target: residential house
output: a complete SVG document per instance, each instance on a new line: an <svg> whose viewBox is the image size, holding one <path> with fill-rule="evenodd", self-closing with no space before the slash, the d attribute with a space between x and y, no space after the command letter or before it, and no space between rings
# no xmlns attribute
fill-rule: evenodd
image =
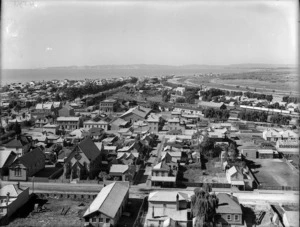
<svg viewBox="0 0 300 227"><path fill-rule="evenodd" d="M91 138L88 137L84 139L78 144L77 144L68 157L65 161L64 170L65 175L70 175L70 179L74 179L78 178L82 179L87 177L87 173L89 175L90 179L94 179L98 175L102 168L102 160L104 159L103 154L94 143Z"/></svg>
<svg viewBox="0 0 300 227"><path fill-rule="evenodd" d="M129 187L123 183L117 182L108 185L103 188L102 189L86 211L83 216L85 221L85 225L106 227L111 226L117 226L118 221L125 210L128 201L129 195Z"/></svg>
<svg viewBox="0 0 300 227"><path fill-rule="evenodd" d="M56 135L58 131L59 127L58 125L54 124L49 124L49 123L43 126L43 131L47 132L48 133L53 133L51 134Z"/></svg>
<svg viewBox="0 0 300 227"><path fill-rule="evenodd" d="M53 123L53 119L52 118L42 117L37 117L34 122L35 126L39 128L43 128L45 125Z"/></svg>
<svg viewBox="0 0 300 227"><path fill-rule="evenodd" d="M121 118L117 118L113 119L110 123L111 130L120 130L121 128L125 128L129 127L130 123L128 121L124 120Z"/></svg>
<svg viewBox="0 0 300 227"><path fill-rule="evenodd" d="M252 189L253 187L253 180L248 173L249 173L249 170L242 168L234 166L233 166L228 169L226 169L226 176L228 183L230 183L232 187L235 187L242 190L248 189ZM225 164L226 166L226 161L223 165Z"/></svg>
<svg viewBox="0 0 300 227"><path fill-rule="evenodd" d="M105 135L104 130L103 128L90 128L89 131L89 133L91 137L93 140L97 140L97 141L102 139Z"/></svg>
<svg viewBox="0 0 300 227"><path fill-rule="evenodd" d="M168 122L167 127L169 131L172 130L180 130L184 131L185 128L183 124L182 125L179 118L171 118L173 119L168 119Z"/></svg>
<svg viewBox="0 0 300 227"><path fill-rule="evenodd" d="M33 141L32 137L23 135L18 135L20 136L17 136L13 139L4 145L4 147L10 150L15 152L18 156L21 156L28 152L32 146L33 142Z"/></svg>
<svg viewBox="0 0 300 227"><path fill-rule="evenodd" d="M58 115L61 117L70 117L75 116L75 113L74 108L70 107L72 106L67 105L63 106L58 112Z"/></svg>
<svg viewBox="0 0 300 227"><path fill-rule="evenodd" d="M126 180L126 176L128 173L129 167L128 165L118 164L112 164L110 168L109 174L114 180L115 181L124 181Z"/></svg>
<svg viewBox="0 0 300 227"><path fill-rule="evenodd" d="M107 99L105 100L100 102L99 109L101 111L106 113L110 113L114 112L117 104L117 101L113 99Z"/></svg>
<svg viewBox="0 0 300 227"><path fill-rule="evenodd" d="M74 130L79 128L80 118L78 117L58 117L56 120L57 124L59 125L60 129L65 130Z"/></svg>
<svg viewBox="0 0 300 227"><path fill-rule="evenodd" d="M56 111L52 103L48 104L38 103L35 108L35 109L32 113L31 112L32 116L37 117L43 117L41 118L51 115L56 115Z"/></svg>
<svg viewBox="0 0 300 227"><path fill-rule="evenodd" d="M150 114L146 121L147 121L148 127L150 132L158 133L159 129L160 131L162 127L162 120L161 116L152 114Z"/></svg>
<svg viewBox="0 0 300 227"><path fill-rule="evenodd" d="M27 181L29 176L30 177L31 177L38 172L43 169L44 169L45 165L45 156L43 152L40 148L37 147L31 151L19 157L10 165L9 170L9 180L16 181Z"/></svg>
<svg viewBox="0 0 300 227"><path fill-rule="evenodd" d="M88 121L83 122L83 128L89 129L94 128L103 128L106 132L108 129L108 123L105 121L101 120L97 122L92 120L88 120Z"/></svg>
<svg viewBox="0 0 300 227"><path fill-rule="evenodd" d="M0 219L5 216L5 217L9 217L11 216L20 208L25 204L26 204L30 197L29 196L29 187L22 187L18 184L9 184L11 185L6 185L1 188L0 191Z"/></svg>
<svg viewBox="0 0 300 227"><path fill-rule="evenodd" d="M145 219L145 226L150 227L170 226L179 227L188 227L192 221L192 216L190 206L191 196L195 193L191 191L155 191L150 193L148 199L148 211ZM169 225L171 223L174 225Z"/></svg>
<svg viewBox="0 0 300 227"><path fill-rule="evenodd" d="M217 215L215 216L215 220L216 226L244 226L243 223L243 215L241 207L237 198L231 195L229 195L225 193L218 193L217 196L218 200L218 205L216 211Z"/></svg>
<svg viewBox="0 0 300 227"><path fill-rule="evenodd" d="M281 130L269 128L263 131L263 137L265 140L270 141L276 142L278 140L299 140L299 136L298 134L291 130Z"/></svg>
<svg viewBox="0 0 300 227"><path fill-rule="evenodd" d="M133 123L140 120L145 120L148 116L152 110L151 109L140 106L138 106L130 109L120 116L123 120L128 121L131 123Z"/></svg>
<svg viewBox="0 0 300 227"><path fill-rule="evenodd" d="M177 112L181 112L179 113L189 115L191 114L192 115L196 115L197 117L202 116L202 112L198 105L197 104L181 103L176 103L174 106L174 111L173 109L174 113L173 114Z"/></svg>
<svg viewBox="0 0 300 227"><path fill-rule="evenodd" d="M172 164L174 164L171 159L171 161L167 163L168 160L163 160L154 166L151 171L151 186L171 186L169 187L175 186L176 182L177 170L178 166Z"/></svg>

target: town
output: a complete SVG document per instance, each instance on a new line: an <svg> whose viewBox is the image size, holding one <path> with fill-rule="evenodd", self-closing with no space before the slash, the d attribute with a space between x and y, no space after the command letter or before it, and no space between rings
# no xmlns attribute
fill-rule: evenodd
<svg viewBox="0 0 300 227"><path fill-rule="evenodd" d="M11 226L44 226L135 226L165 226L262 226L299 226L299 125L300 99L294 95L277 96L249 89L243 91L209 87L200 84L176 83L178 77L171 75L158 77L127 77L100 79L32 81L25 83L12 83L1 87L1 101L0 166L1 188L0 224Z"/></svg>

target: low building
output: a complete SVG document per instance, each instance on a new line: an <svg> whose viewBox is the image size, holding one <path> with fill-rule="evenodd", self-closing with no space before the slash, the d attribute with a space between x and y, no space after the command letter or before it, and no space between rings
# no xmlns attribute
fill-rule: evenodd
<svg viewBox="0 0 300 227"><path fill-rule="evenodd" d="M79 128L80 118L78 117L58 117L56 120L57 124L59 125L60 129L65 130L74 130Z"/></svg>
<svg viewBox="0 0 300 227"><path fill-rule="evenodd" d="M297 141L290 141L292 140L288 141L278 140L276 143L276 147L277 151L282 153L285 154L299 154L299 143L298 139Z"/></svg>
<svg viewBox="0 0 300 227"><path fill-rule="evenodd" d="M175 186L176 182L176 176L173 172L172 167L168 165L167 165L164 161L159 163L152 168L151 175L151 186ZM177 170L174 172L177 173Z"/></svg>
<svg viewBox="0 0 300 227"><path fill-rule="evenodd" d="M29 152L18 158L13 162L9 168L9 180L16 181L27 181L29 176L30 177L31 177L36 173L45 168L45 160L46 158L44 154L40 148L35 148L35 149Z"/></svg>
<svg viewBox="0 0 300 227"><path fill-rule="evenodd" d="M125 181L126 174L127 174L129 169L128 165L118 164L112 164L110 168L110 170L109 174L114 180L115 181Z"/></svg>
<svg viewBox="0 0 300 227"><path fill-rule="evenodd" d="M213 102L200 101L198 104L198 105L202 110L210 108L221 110L222 109L226 109L226 105L222 102L219 103Z"/></svg>
<svg viewBox="0 0 300 227"><path fill-rule="evenodd" d="M154 132L157 133L160 129L161 131L161 125L162 121L161 116L152 114L150 114L146 121L147 121L148 127L150 132Z"/></svg>
<svg viewBox="0 0 300 227"><path fill-rule="evenodd" d="M33 141L32 137L28 136L20 135L21 136L17 136L12 140L5 144L4 143L4 147L10 150L15 152L18 156L21 156L29 151L33 143Z"/></svg>
<svg viewBox="0 0 300 227"><path fill-rule="evenodd" d="M140 120L145 120L148 116L152 110L151 109L140 106L138 106L130 109L120 116L122 119L131 123L133 123Z"/></svg>
<svg viewBox="0 0 300 227"><path fill-rule="evenodd" d="M102 120L98 121L89 120L84 122L83 123L83 127L87 129L96 128L103 128L106 132L108 129L108 124L107 122Z"/></svg>
<svg viewBox="0 0 300 227"><path fill-rule="evenodd" d="M243 215L241 207L237 198L233 196L231 196L225 193L219 193L218 192L217 197L219 199L218 206L216 210L217 216L216 214L215 220L216 226L244 226L243 223Z"/></svg>
<svg viewBox="0 0 300 227"><path fill-rule="evenodd" d="M126 121L121 118L115 118L117 119L113 119L110 123L110 126L111 130L120 130L122 128L126 128L130 126L128 125L130 125L128 121Z"/></svg>
<svg viewBox="0 0 300 227"><path fill-rule="evenodd" d="M5 216L5 217L9 217L13 214L26 203L29 199L29 187L22 187L18 184L10 184L12 185L7 185L2 187L0 190L0 202L1 200L0 207L0 219Z"/></svg>
<svg viewBox="0 0 300 227"><path fill-rule="evenodd" d="M117 104L117 101L113 99L107 99L105 100L101 102L100 101L99 110L106 113L110 113L114 112Z"/></svg>
<svg viewBox="0 0 300 227"><path fill-rule="evenodd" d="M86 211L83 216L86 225L93 226L117 226L118 221L125 209L128 201L129 195L129 187L122 183L116 182L108 185L103 188L102 189Z"/></svg>
<svg viewBox="0 0 300 227"><path fill-rule="evenodd" d="M47 124L43 126L43 129L44 131L49 133L49 132L55 135L56 135L57 131L58 133L59 126L55 124Z"/></svg>
<svg viewBox="0 0 300 227"><path fill-rule="evenodd" d="M148 201L148 210L145 222L145 226L151 226L155 227L164 226L176 226L185 227L192 226L188 224L192 222L191 216L192 218L190 206L191 196L195 193L192 191L154 191L149 194ZM174 225L169 225L171 223Z"/></svg>

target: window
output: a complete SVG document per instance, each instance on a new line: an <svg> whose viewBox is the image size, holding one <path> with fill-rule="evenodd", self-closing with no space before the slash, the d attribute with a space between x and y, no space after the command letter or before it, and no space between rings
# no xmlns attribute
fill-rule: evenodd
<svg viewBox="0 0 300 227"><path fill-rule="evenodd" d="M227 220L231 220L231 215L227 215Z"/></svg>
<svg viewBox="0 0 300 227"><path fill-rule="evenodd" d="M106 220L106 223L109 223L110 221L110 219L108 217Z"/></svg>
<svg viewBox="0 0 300 227"><path fill-rule="evenodd" d="M96 222L96 218L92 218L92 222Z"/></svg>
<svg viewBox="0 0 300 227"><path fill-rule="evenodd" d="M21 172L21 168L19 167L18 166L15 170L15 176L19 177L22 176Z"/></svg>
<svg viewBox="0 0 300 227"><path fill-rule="evenodd" d="M235 215L234 218L235 221L238 221L239 219L239 215Z"/></svg>
<svg viewBox="0 0 300 227"><path fill-rule="evenodd" d="M99 221L101 223L103 223L103 218L100 218Z"/></svg>

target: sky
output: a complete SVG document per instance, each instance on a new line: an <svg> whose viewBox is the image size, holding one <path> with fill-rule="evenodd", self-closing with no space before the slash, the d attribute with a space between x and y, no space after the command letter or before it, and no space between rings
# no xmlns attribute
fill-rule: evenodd
<svg viewBox="0 0 300 227"><path fill-rule="evenodd" d="M58 1L4 0L2 7L2 51L1 62L4 69L11 68L18 69L63 66L149 64L172 65L202 64L217 65L254 63L273 64L297 64L298 40L298 5L297 1L169 1L68 1Z"/></svg>

